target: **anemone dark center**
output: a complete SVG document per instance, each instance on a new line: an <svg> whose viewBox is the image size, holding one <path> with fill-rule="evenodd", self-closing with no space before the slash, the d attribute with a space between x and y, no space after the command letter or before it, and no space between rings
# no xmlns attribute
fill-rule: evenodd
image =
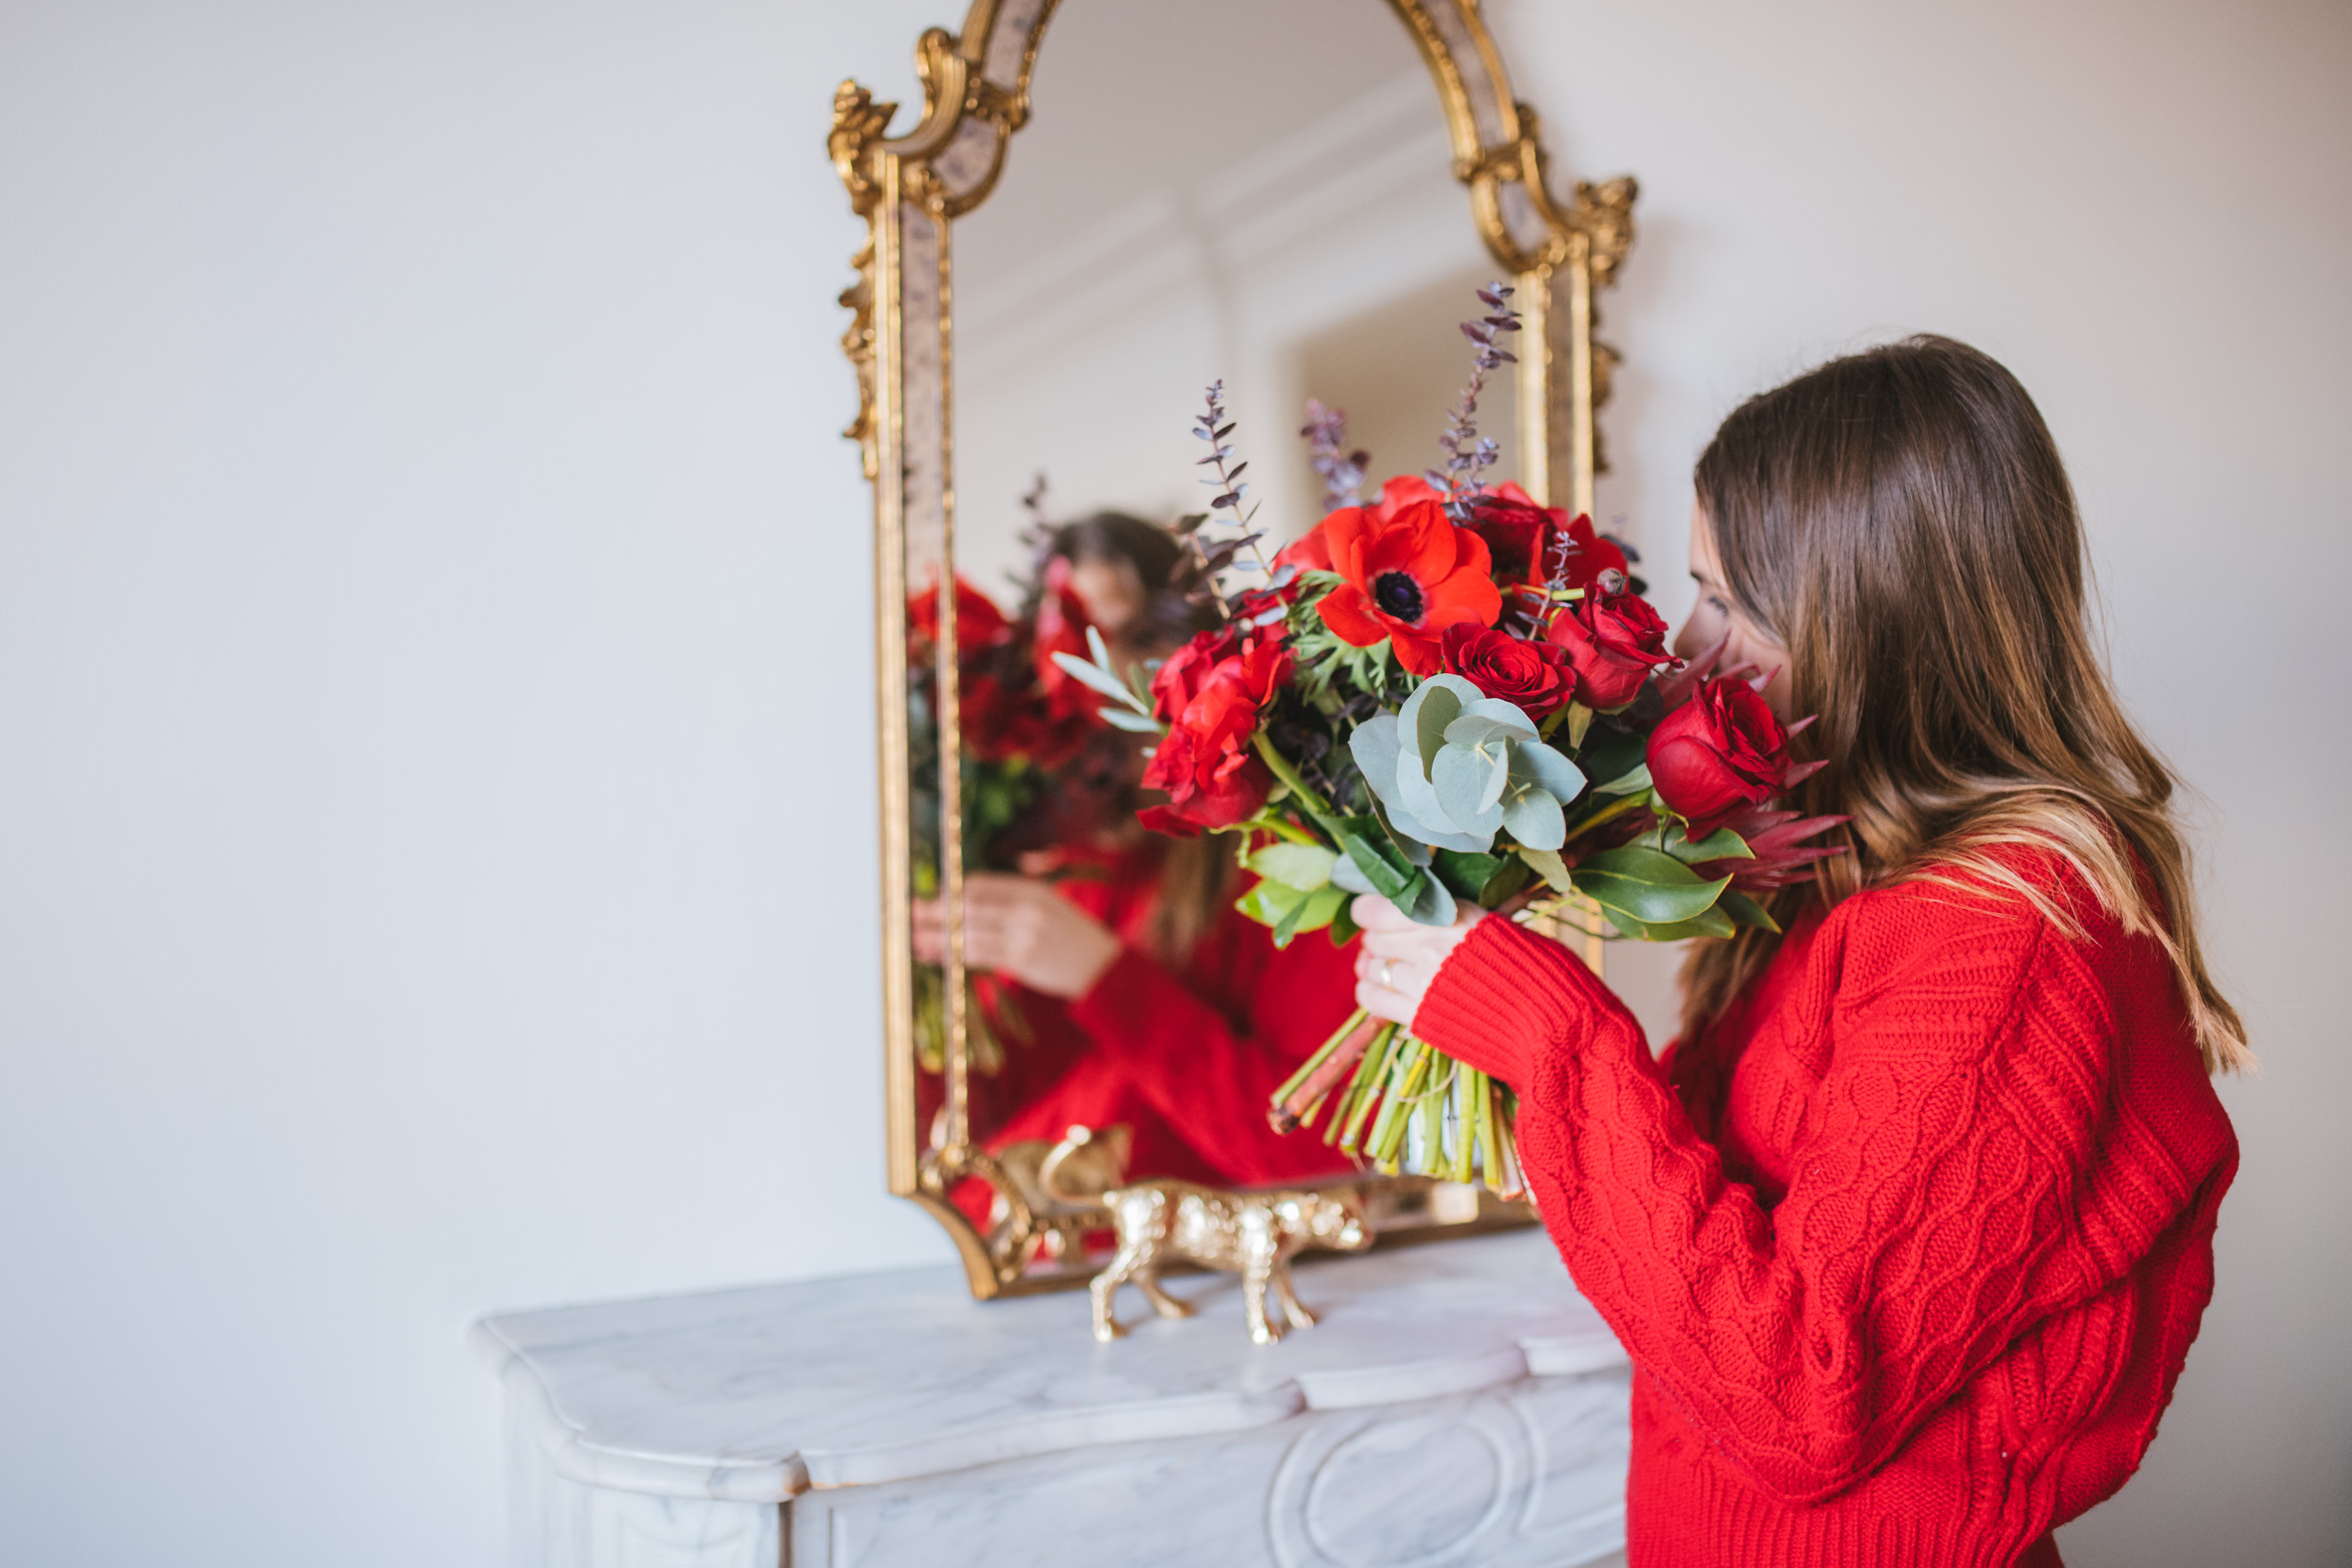
<svg viewBox="0 0 2352 1568"><path fill-rule="evenodd" d="M1372 597L1381 611L1394 618L1409 623L1419 622L1426 609L1426 598L1421 584L1410 574L1400 571L1390 571L1377 576L1372 583Z"/></svg>

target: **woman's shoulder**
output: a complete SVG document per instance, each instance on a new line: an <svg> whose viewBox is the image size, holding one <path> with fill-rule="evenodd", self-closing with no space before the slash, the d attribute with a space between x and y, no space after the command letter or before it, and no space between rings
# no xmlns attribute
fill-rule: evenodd
<svg viewBox="0 0 2352 1568"><path fill-rule="evenodd" d="M1838 970L1839 1004L1848 1009L1900 993L1924 1011L1943 1011L1958 1021L1973 1013L2015 1008L2029 986L2044 1000L2054 991L2097 1012L2103 997L2120 988L2143 985L2165 964L2161 947L2149 935L2130 933L2102 902L2079 866L2056 848L2027 843L1999 843L1935 855L1841 902L1824 923L1825 946Z"/></svg>

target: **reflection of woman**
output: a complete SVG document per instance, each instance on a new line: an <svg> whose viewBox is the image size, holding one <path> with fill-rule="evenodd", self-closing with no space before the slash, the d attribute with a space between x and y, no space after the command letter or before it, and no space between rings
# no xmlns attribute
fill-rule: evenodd
<svg viewBox="0 0 2352 1568"><path fill-rule="evenodd" d="M1519 1089L1521 1156L1560 1252L1635 1361L1629 1557L1639 1564L2057 1564L2051 1529L2114 1492L2145 1453L2213 1288L2215 1213L2236 1167L2236 1145L2207 1072L2248 1060L2236 1016L2204 973L2168 770L2133 731L2108 683L2086 626L2080 523L2055 446L2023 388L1992 359L1944 339L1918 339L1833 362L1735 411L1698 463L1692 557L1702 604L1679 652L1730 634L1730 657L1780 670L1765 695L1781 714L1818 713L1819 773L1792 803L1851 816L1851 846L1773 940L1759 932L1699 952L1688 970L1683 1038L1655 1063L1627 1009L1565 952L1503 919L1417 930L1364 900L1364 1004Z"/></svg>
<svg viewBox="0 0 2352 1568"><path fill-rule="evenodd" d="M1133 1128L1131 1172L1231 1186L1286 1182L1347 1171L1350 1163L1312 1138L1275 1135L1264 1114L1273 1091L1344 1018L1352 1007L1353 954L1315 933L1277 951L1266 929L1232 909L1240 880L1229 838L1170 840L1141 831L1132 816L1141 760L1133 737L1118 736L1108 751L1112 807L1094 812L1069 841L1020 857L1026 874L975 872L965 879L965 951L968 967L1012 984L1007 1031L1021 1037L994 1078L973 1080L977 1139L993 1150L1019 1140L1058 1141L1070 1126ZM1193 608L1165 591L1182 549L1164 529L1108 513L1055 531L1044 551L1068 562L1069 582L1121 661L1162 657L1198 629ZM938 963L942 940L937 905L921 905L916 912L917 957Z"/></svg>

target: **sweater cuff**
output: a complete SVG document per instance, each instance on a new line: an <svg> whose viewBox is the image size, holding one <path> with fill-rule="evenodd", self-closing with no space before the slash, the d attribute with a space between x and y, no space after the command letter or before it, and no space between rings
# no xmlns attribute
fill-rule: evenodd
<svg viewBox="0 0 2352 1568"><path fill-rule="evenodd" d="M1413 1020L1411 1032L1448 1054L1517 1088L1525 1088L1536 1058L1547 1042L1561 1038L1580 1022L1588 1026L1597 1011L1622 1007L1599 979L1564 946L1528 930L1507 917L1492 916L1479 922L1439 970Z"/></svg>

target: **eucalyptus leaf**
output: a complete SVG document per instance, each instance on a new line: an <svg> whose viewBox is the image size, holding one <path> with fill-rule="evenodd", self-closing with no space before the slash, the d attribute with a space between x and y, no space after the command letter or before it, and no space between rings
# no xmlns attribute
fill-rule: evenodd
<svg viewBox="0 0 2352 1568"><path fill-rule="evenodd" d="M1431 846L1483 853L1491 847L1495 830L1500 824L1500 813L1483 829L1457 824L1439 801L1430 781L1423 777L1417 762L1408 755L1400 755L1395 782L1395 799L1388 802L1390 820L1397 830Z"/></svg>
<svg viewBox="0 0 2352 1568"><path fill-rule="evenodd" d="M1449 745L1441 750L1431 771L1430 788L1440 809L1455 827L1463 831L1490 835L1502 825L1500 797L1510 773L1506 748L1478 749Z"/></svg>
<svg viewBox="0 0 2352 1568"><path fill-rule="evenodd" d="M1511 772L1515 782L1532 784L1545 790L1562 806L1572 802L1582 791L1586 777L1576 764L1549 746L1541 743L1513 746L1511 753Z"/></svg>
<svg viewBox="0 0 2352 1568"><path fill-rule="evenodd" d="M1106 707L1098 711L1100 716L1107 724L1132 733L1159 734L1162 728L1156 719L1121 708Z"/></svg>
<svg viewBox="0 0 2352 1568"><path fill-rule="evenodd" d="M1393 804L1400 752L1399 717L1393 714L1382 713L1358 725L1349 737L1349 750L1367 783L1383 803Z"/></svg>
<svg viewBox="0 0 2352 1568"><path fill-rule="evenodd" d="M1321 846L1284 842L1266 846L1250 857L1249 867L1261 876L1303 890L1311 891L1327 886L1337 854Z"/></svg>
<svg viewBox="0 0 2352 1568"><path fill-rule="evenodd" d="M1067 653L1058 651L1052 656L1057 665L1069 675L1095 691L1130 707L1136 702L1133 694L1106 668L1079 660Z"/></svg>
<svg viewBox="0 0 2352 1568"><path fill-rule="evenodd" d="M1503 805L1503 824L1521 844L1540 851L1557 851L1565 842L1564 814L1557 799L1542 789L1529 788L1517 791Z"/></svg>
<svg viewBox="0 0 2352 1568"><path fill-rule="evenodd" d="M1442 748L1445 730L1468 704L1483 698L1475 685L1462 677L1442 674L1428 678L1406 701L1399 714L1400 747L1408 747L1424 780L1437 752Z"/></svg>

